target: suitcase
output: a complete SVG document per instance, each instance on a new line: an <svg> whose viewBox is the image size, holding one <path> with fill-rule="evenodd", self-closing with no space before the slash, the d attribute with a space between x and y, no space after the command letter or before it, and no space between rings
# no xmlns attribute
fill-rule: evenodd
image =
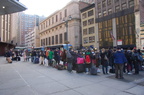
<svg viewBox="0 0 144 95"><path fill-rule="evenodd" d="M115 73L115 69L110 69L109 72L111 73Z"/></svg>
<svg viewBox="0 0 144 95"><path fill-rule="evenodd" d="M22 59L19 57L17 57L17 61L20 61Z"/></svg>
<svg viewBox="0 0 144 95"><path fill-rule="evenodd" d="M76 67L76 72L79 73L85 72L85 69L84 64L77 64Z"/></svg>
<svg viewBox="0 0 144 95"><path fill-rule="evenodd" d="M93 65L90 70L90 74L93 75L97 75L97 68Z"/></svg>
<svg viewBox="0 0 144 95"><path fill-rule="evenodd" d="M7 58L8 63L12 63L12 60L9 58Z"/></svg>
<svg viewBox="0 0 144 95"><path fill-rule="evenodd" d="M64 66L60 64L58 65L57 66L58 71L59 70L63 70L64 68Z"/></svg>
<svg viewBox="0 0 144 95"><path fill-rule="evenodd" d="M34 63L36 63L34 64L39 63L39 58L35 58L34 62L35 61Z"/></svg>

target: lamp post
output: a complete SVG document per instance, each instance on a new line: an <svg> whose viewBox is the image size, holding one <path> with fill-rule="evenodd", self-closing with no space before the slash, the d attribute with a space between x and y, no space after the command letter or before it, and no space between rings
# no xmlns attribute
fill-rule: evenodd
<svg viewBox="0 0 144 95"><path fill-rule="evenodd" d="M66 36L67 38L65 42L66 46L66 50L69 50L68 45L69 44L68 37L68 23L72 18L70 14L69 17L67 19L63 19L63 22L65 22L66 29L66 33L67 35Z"/></svg>

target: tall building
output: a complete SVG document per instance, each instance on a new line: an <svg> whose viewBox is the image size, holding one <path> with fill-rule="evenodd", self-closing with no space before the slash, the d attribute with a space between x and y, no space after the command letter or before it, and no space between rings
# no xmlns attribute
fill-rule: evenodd
<svg viewBox="0 0 144 95"><path fill-rule="evenodd" d="M99 48L99 45L97 41L98 41L98 32L95 31L97 30L95 26L96 26L95 19L96 19L95 16L96 18L95 13L95 4L92 4L82 9L81 10L81 21L82 35L82 46L84 47L88 47L86 48L92 47Z"/></svg>
<svg viewBox="0 0 144 95"><path fill-rule="evenodd" d="M139 49L144 49L144 0L135 0L135 17L137 21L136 22L137 37L137 47L141 48Z"/></svg>
<svg viewBox="0 0 144 95"><path fill-rule="evenodd" d="M32 31L33 29L36 25L36 15L29 15L22 12L20 13L19 14L19 36L20 34L19 39L18 46L25 46L25 34L26 34Z"/></svg>
<svg viewBox="0 0 144 95"><path fill-rule="evenodd" d="M135 8L134 1L138 1L136 0L95 0L96 16L96 28L98 28L99 38L99 44L100 48L104 47L108 48L109 47L120 46L124 48L132 47L130 48L132 48L136 46L136 28L137 20L135 14Z"/></svg>
<svg viewBox="0 0 144 95"><path fill-rule="evenodd" d="M83 8L87 6L88 4L83 2L73 1L72 1L69 3L64 7L56 12L52 14L43 21L41 22L39 26L40 26L40 46L46 46L44 47L51 46L52 46L64 44L67 42L65 41L69 41L75 49L80 48L82 46L81 41L81 31L80 12L80 8Z"/></svg>
<svg viewBox="0 0 144 95"><path fill-rule="evenodd" d="M19 38L18 37L19 41L17 43L18 46L25 46L26 42L25 44L25 34L29 33L29 32L33 31L34 27L39 25L40 22L44 19L46 18L44 16L32 15L26 14L22 12L20 13L19 14L19 33L16 35L20 35L18 36Z"/></svg>

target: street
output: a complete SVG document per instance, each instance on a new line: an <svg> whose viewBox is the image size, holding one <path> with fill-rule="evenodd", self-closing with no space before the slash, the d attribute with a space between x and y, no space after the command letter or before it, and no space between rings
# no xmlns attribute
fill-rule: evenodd
<svg viewBox="0 0 144 95"><path fill-rule="evenodd" d="M54 68L37 64L34 64L30 62L17 61L19 62L13 61L12 65L8 63L7 62L4 57L0 57L0 95L144 95L144 71L140 71L140 75L130 75L124 74L124 79L116 79L114 78L114 74L103 75L102 73L98 73L98 75L88 75L84 73L79 73L79 74L74 71L70 73L66 70L58 70Z"/></svg>

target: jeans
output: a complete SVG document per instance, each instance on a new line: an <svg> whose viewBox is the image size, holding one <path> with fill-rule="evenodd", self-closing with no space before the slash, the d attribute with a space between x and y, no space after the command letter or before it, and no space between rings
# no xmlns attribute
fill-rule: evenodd
<svg viewBox="0 0 144 95"><path fill-rule="evenodd" d="M108 66L104 66L102 65L103 74L107 74L108 70Z"/></svg>
<svg viewBox="0 0 144 95"><path fill-rule="evenodd" d="M35 63L36 56L33 56L33 61L31 62Z"/></svg>

